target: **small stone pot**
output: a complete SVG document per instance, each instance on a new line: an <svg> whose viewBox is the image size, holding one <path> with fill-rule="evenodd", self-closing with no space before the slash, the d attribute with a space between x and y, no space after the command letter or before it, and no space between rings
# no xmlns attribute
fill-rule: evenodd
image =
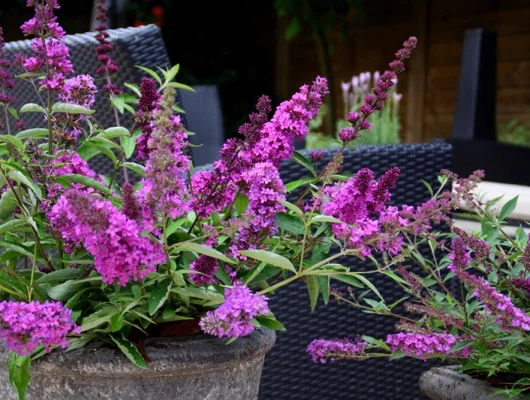
<svg viewBox="0 0 530 400"><path fill-rule="evenodd" d="M420 378L419 384L421 392L429 399L434 400L503 400L506 396L491 396L491 394L499 389L492 386L483 380L475 379L467 375L458 372L458 366L443 367L433 368L423 373Z"/></svg>
<svg viewBox="0 0 530 400"><path fill-rule="evenodd" d="M275 332L265 329L260 329L253 332L250 336L238 339L227 345L227 340L204 335L176 338L151 338L146 340L146 352L151 360L147 369L139 369L117 349L97 343L92 343L81 349L69 352L55 351L32 363L31 373L32 377L27 396L27 400L79 400L83 399L134 400L257 400L260 380L265 355L272 347L275 341ZM5 351L0 354L0 396L1 400L18 399L16 391L10 386L6 364L8 355Z"/></svg>

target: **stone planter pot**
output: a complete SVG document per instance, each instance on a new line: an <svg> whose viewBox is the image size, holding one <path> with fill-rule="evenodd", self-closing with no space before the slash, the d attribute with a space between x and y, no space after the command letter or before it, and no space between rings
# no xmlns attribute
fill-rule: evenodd
<svg viewBox="0 0 530 400"><path fill-rule="evenodd" d="M424 372L420 378L419 384L421 392L429 399L434 400L500 400L505 399L505 396L491 396L492 393L498 390L483 380L475 379L467 375L458 372L458 366L433 368L428 371Z"/></svg>
<svg viewBox="0 0 530 400"><path fill-rule="evenodd" d="M128 360L119 350L99 344L90 344L84 348L69 352L55 351L32 363L32 378L27 396L27 400L78 400L82 399L137 400L174 400L178 399L193 400L257 400L260 380L265 355L275 343L275 333L267 329L257 330L248 337L238 339L229 345L223 340L204 335L200 335L183 338L154 338L146 340L146 351L151 360L147 369L139 369ZM17 399L16 393L9 383L6 365L8 354L3 351L0 355L0 394L2 399Z"/></svg>

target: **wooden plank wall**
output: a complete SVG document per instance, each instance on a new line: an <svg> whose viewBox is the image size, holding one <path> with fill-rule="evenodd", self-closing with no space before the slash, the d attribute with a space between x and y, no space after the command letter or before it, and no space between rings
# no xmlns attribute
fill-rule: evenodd
<svg viewBox="0 0 530 400"><path fill-rule="evenodd" d="M409 63L410 68L402 75L399 85L399 91L405 94L401 110L404 129L401 136L408 141L423 141L438 137L448 137L451 131L457 93L463 37L465 29L484 28L498 33L498 81L497 120L500 125L515 119L530 125L530 0L381 0L377 2L366 2L366 17L364 21L352 20L350 31L350 39L346 42L339 42L333 57L333 69L337 80L333 91L340 106L340 81L349 79L353 75L363 71L383 70L402 41L411 35L421 35L418 39L426 41L423 57L425 61L420 67ZM287 92L292 93L300 84L310 81L319 71L314 43L310 35L303 35L288 43L288 61L285 69ZM427 19L422 29L421 14ZM420 117L421 122L409 120Z"/></svg>

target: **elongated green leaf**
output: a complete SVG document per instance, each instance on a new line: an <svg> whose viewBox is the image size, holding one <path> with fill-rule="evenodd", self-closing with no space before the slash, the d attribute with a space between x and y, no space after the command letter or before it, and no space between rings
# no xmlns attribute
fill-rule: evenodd
<svg viewBox="0 0 530 400"><path fill-rule="evenodd" d="M46 110L44 108L37 104L33 103L28 103L21 107L20 112L20 113L35 112L39 112L45 114L46 114Z"/></svg>
<svg viewBox="0 0 530 400"><path fill-rule="evenodd" d="M129 83L124 83L124 86L131 90L132 91L139 97L141 96L141 93L139 88L138 85Z"/></svg>
<svg viewBox="0 0 530 400"><path fill-rule="evenodd" d="M180 65L179 64L175 64L165 75L165 77L167 81L171 81L175 78L178 73L180 69Z"/></svg>
<svg viewBox="0 0 530 400"><path fill-rule="evenodd" d="M305 282L307 287L310 299L311 312L315 310L319 295L320 291L319 284L316 276L306 276L305 278Z"/></svg>
<svg viewBox="0 0 530 400"><path fill-rule="evenodd" d="M276 214L276 220L277 224L280 228L284 230L301 236L304 232L305 226L303 222L298 218L292 215L282 213Z"/></svg>
<svg viewBox="0 0 530 400"><path fill-rule="evenodd" d="M166 85L173 87L177 89L181 89L193 92L196 92L196 90L189 86L181 83L175 82L170 82Z"/></svg>
<svg viewBox="0 0 530 400"><path fill-rule="evenodd" d="M111 335L110 337L117 346L129 360L133 362L137 366L144 369L147 368L147 364L143 357L136 346L122 335L121 336L115 335Z"/></svg>
<svg viewBox="0 0 530 400"><path fill-rule="evenodd" d="M173 283L169 280L164 280L162 283L158 284L155 290L151 295L149 299L148 307L149 315L152 316L162 307L168 298Z"/></svg>
<svg viewBox="0 0 530 400"><path fill-rule="evenodd" d="M111 330L112 332L116 332L121 330L124 324L124 320L122 315L120 314L115 314L111 319Z"/></svg>
<svg viewBox="0 0 530 400"><path fill-rule="evenodd" d="M5 143L9 143L14 146L22 153L24 152L25 147L23 142L18 137L10 135L0 135L0 141Z"/></svg>
<svg viewBox="0 0 530 400"><path fill-rule="evenodd" d="M279 202L285 207L299 216L301 216L304 214L302 210L297 206L296 205L285 200L280 200Z"/></svg>
<svg viewBox="0 0 530 400"><path fill-rule="evenodd" d="M311 219L311 224L318 222L338 223L342 224L343 222L339 219L326 215L317 215L312 218Z"/></svg>
<svg viewBox="0 0 530 400"><path fill-rule="evenodd" d="M383 302L385 301L384 299L378 290L367 278L360 274L356 274L355 277L363 283L375 293Z"/></svg>
<svg viewBox="0 0 530 400"><path fill-rule="evenodd" d="M131 162L126 162L122 164L129 169L134 172L141 177L144 177L145 175L145 167L139 164Z"/></svg>
<svg viewBox="0 0 530 400"><path fill-rule="evenodd" d="M15 232L19 227L27 225L26 224L26 222L22 220L18 219L14 219L6 222L0 225L0 235L1 235L7 232Z"/></svg>
<svg viewBox="0 0 530 400"><path fill-rule="evenodd" d="M135 67L136 67L149 75L158 82L159 85L162 85L162 81L159 75L154 71L148 68L141 66L135 65Z"/></svg>
<svg viewBox="0 0 530 400"><path fill-rule="evenodd" d="M192 242L185 242L177 244L176 251L193 251L200 254L206 255L210 257L215 258L230 264L235 264L235 261L229 258L220 252L210 247L200 244Z"/></svg>
<svg viewBox="0 0 530 400"><path fill-rule="evenodd" d="M306 157L302 154L296 151L295 151L292 158L293 161L303 166L307 169L316 177L316 173L315 168L312 162Z"/></svg>
<svg viewBox="0 0 530 400"><path fill-rule="evenodd" d="M516 196L503 205L499 215L499 219L502 221L514 211L517 205L518 200L519 196Z"/></svg>
<svg viewBox="0 0 530 400"><path fill-rule="evenodd" d="M55 300L65 302L73 296L79 291L83 288L73 280L68 280L56 286L53 286L47 289L47 293L49 297Z"/></svg>
<svg viewBox="0 0 530 400"><path fill-rule="evenodd" d="M89 330L93 329L105 323L109 323L113 315L119 312L118 308L115 306L111 306L102 309L95 312L89 316L84 318L81 327L81 332L85 332Z"/></svg>
<svg viewBox="0 0 530 400"><path fill-rule="evenodd" d="M28 178L21 172L17 170L11 170L8 174L8 176L20 184L22 184L30 188L35 194L39 199L42 199L42 191L40 187L31 180Z"/></svg>
<svg viewBox="0 0 530 400"><path fill-rule="evenodd" d="M12 213L18 205L15 194L10 188L4 192L0 197L0 219L4 220L9 217L10 217ZM25 191L23 188L17 187L19 188L15 188L21 198Z"/></svg>
<svg viewBox="0 0 530 400"><path fill-rule="evenodd" d="M329 301L330 291L330 277L328 276L316 276L320 290L322 294L323 300L325 305L326 304L327 305Z"/></svg>
<svg viewBox="0 0 530 400"><path fill-rule="evenodd" d="M137 139L141 133L140 131L135 131L132 135L128 137L124 137L120 138L122 147L126 157L126 160L130 158L134 152L136 145L136 143Z"/></svg>
<svg viewBox="0 0 530 400"><path fill-rule="evenodd" d="M30 372L31 362L31 356L21 356L14 352L11 352L9 358L8 364L9 376L10 383L16 388L18 395L19 400L24 400L31 378Z"/></svg>
<svg viewBox="0 0 530 400"><path fill-rule="evenodd" d="M20 254L22 254L28 257L33 258L34 254L21 247L17 245L11 243L0 241L0 249L4 248L9 249L16 252Z"/></svg>
<svg viewBox="0 0 530 400"><path fill-rule="evenodd" d="M220 293L207 289L203 288L187 287L180 287L176 288L172 288L172 292L178 293L181 297L183 295L189 298L194 298L198 299L207 300L209 305L213 305L222 304L224 297Z"/></svg>
<svg viewBox="0 0 530 400"><path fill-rule="evenodd" d="M339 274L335 275L331 275L331 278L334 279L344 282L356 287L360 288L364 288L364 285L355 277L351 275L343 274Z"/></svg>
<svg viewBox="0 0 530 400"><path fill-rule="evenodd" d="M316 181L316 179L312 177L307 177L305 178L299 179L288 183L284 186L289 193L290 192L298 188L299 187L309 183L312 183Z"/></svg>
<svg viewBox="0 0 530 400"><path fill-rule="evenodd" d="M296 273L296 270L291 261L286 258L285 257L275 253L263 250L238 250L243 255L249 257L283 269L289 270Z"/></svg>
<svg viewBox="0 0 530 400"><path fill-rule="evenodd" d="M66 180L69 182L73 182L82 184L85 186L93 188L107 194L111 195L112 193L109 188L108 188L103 184L93 179L83 175L73 174L66 174L61 176L61 178Z"/></svg>
<svg viewBox="0 0 530 400"><path fill-rule="evenodd" d="M117 127L112 127L108 128L103 131L104 136L108 139L112 139L118 137L129 137L130 135L129 131L125 128L120 126L115 126Z"/></svg>
<svg viewBox="0 0 530 400"><path fill-rule="evenodd" d="M8 107L7 109L10 114L17 120L19 119L19 115L16 109L11 107Z"/></svg>
<svg viewBox="0 0 530 400"><path fill-rule="evenodd" d="M82 275L84 271L83 268L64 268L66 269L56 270L44 275L36 281L41 284L51 283L64 282L70 280L76 279Z"/></svg>
<svg viewBox="0 0 530 400"><path fill-rule="evenodd" d="M52 107L52 113L59 113L78 114L89 115L94 113L96 111L79 105L66 103L62 103L58 102L60 103L55 103Z"/></svg>
<svg viewBox="0 0 530 400"><path fill-rule="evenodd" d="M249 202L249 201L248 197L242 194L238 194L238 195L235 200L235 207L239 215L242 215L247 209Z"/></svg>
<svg viewBox="0 0 530 400"><path fill-rule="evenodd" d="M23 130L16 135L17 138L22 139L31 137L36 138L42 138L47 137L49 133L48 129L40 128L35 128L31 129Z"/></svg>
<svg viewBox="0 0 530 400"><path fill-rule="evenodd" d="M278 321L274 318L270 316L266 315L262 316L260 316L255 318L255 319L260 325L273 330L277 330L282 331L286 330L285 326Z"/></svg>

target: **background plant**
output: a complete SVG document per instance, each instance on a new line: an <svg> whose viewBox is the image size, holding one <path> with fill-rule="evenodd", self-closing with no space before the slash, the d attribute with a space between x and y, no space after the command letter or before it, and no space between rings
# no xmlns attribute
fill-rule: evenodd
<svg viewBox="0 0 530 400"><path fill-rule="evenodd" d="M371 273L384 275L394 280L396 287L408 294L397 303L389 304L380 296L374 297L372 293L335 294L337 299L348 303L361 311L389 316L396 319L396 333L383 338L363 336L356 340L345 339L335 340L317 339L309 345L308 350L315 362L342 359L360 360L372 357L388 357L392 359L408 356L422 359L439 358L461 366L462 371L484 379L489 379L501 388L496 394L503 394L512 399L529 390L530 352L528 333L530 329L529 302L530 288L529 267L530 245L527 234L520 226L513 237L506 232L506 220L515 209L518 198L513 198L498 207L501 197L488 202L482 202L475 186L483 177L483 172L478 171L465 180L446 170L440 179L441 187L435 194L429 207L451 206L442 213L438 222L450 223L449 209L463 207L470 211L466 215L480 222L480 229L472 234L453 226L451 233L433 230L427 235L405 234L403 249L383 265L377 264ZM396 214L397 218L410 218L410 213L405 206ZM432 257L426 258L418 251L422 246L430 248ZM445 185L449 190L443 191Z"/></svg>

